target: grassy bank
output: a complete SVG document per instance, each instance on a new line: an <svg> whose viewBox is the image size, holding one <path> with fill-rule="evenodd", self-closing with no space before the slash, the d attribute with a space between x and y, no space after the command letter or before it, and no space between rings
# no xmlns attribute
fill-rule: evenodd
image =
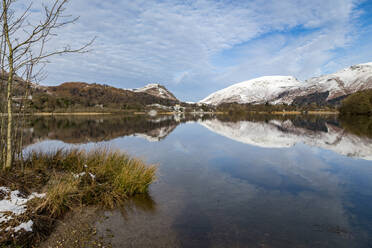
<svg viewBox="0 0 372 248"><path fill-rule="evenodd" d="M12 211L3 212L0 216L0 246L24 246L29 247L45 238L53 229L56 220L63 217L68 211L90 205L111 209L125 202L128 198L137 194L146 194L149 186L155 179L156 167L145 165L142 161L131 158L121 152L104 150L96 150L88 152L81 150L58 150L51 153L33 152L23 161L18 160L13 168L9 171L1 172L0 182L3 187L0 190L0 207L9 203L22 202L22 206L15 206L23 210L18 212Z"/></svg>

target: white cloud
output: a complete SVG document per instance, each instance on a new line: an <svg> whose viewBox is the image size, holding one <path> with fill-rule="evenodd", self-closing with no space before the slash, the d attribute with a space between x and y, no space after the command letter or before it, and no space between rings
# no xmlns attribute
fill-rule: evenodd
<svg viewBox="0 0 372 248"><path fill-rule="evenodd" d="M98 36L90 54L56 57L48 67L49 76L45 83L55 84L64 81L83 81L108 83L125 88L132 87L139 87L148 82L160 82L174 90L177 96L184 100L197 100L214 90L234 82L251 78L260 74L292 74L301 78L322 73L322 68L333 56L332 50L347 45L349 41L349 35L353 30L353 22L355 2L351 0L309 1L301 0L271 1L217 1L199 0L177 1L165 0L161 1L127 0L118 1L82 0L74 0L69 3L68 13L81 16L79 22L62 30L51 46L60 46L67 42L77 46L92 37ZM223 52L237 49L240 53L234 54L234 63L227 67L218 64L228 57L218 56L220 61L213 61L213 57ZM296 34L296 29L312 29L308 33Z"/></svg>

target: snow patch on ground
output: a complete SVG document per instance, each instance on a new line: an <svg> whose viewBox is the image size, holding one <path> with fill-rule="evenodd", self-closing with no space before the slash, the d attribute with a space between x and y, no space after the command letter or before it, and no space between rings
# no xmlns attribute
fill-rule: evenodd
<svg viewBox="0 0 372 248"><path fill-rule="evenodd" d="M13 228L14 227L8 227L4 230L9 231L11 231L18 232L23 229L23 230L27 232L31 232L32 231L33 221L31 220L27 221L29 222L22 223L19 225Z"/></svg>
<svg viewBox="0 0 372 248"><path fill-rule="evenodd" d="M77 179L86 175L86 172L80 172L82 173L74 174L73 173L73 177L76 179ZM95 175L89 172L88 175L93 179L97 178L96 177ZM86 166L85 168L87 168Z"/></svg>
<svg viewBox="0 0 372 248"><path fill-rule="evenodd" d="M17 190L12 191L8 188L4 187L0 187L0 192L6 195L4 199L0 200L0 224L4 224L10 221L16 217L23 214L27 211L27 202L35 198L41 198L45 197L45 194L40 194L35 192L31 194L27 197L25 197ZM8 227L4 230L8 231L13 229L16 233L22 229L26 231L32 231L32 226L33 222L30 220L29 222L23 223L16 227ZM2 232L4 229L0 229Z"/></svg>
<svg viewBox="0 0 372 248"><path fill-rule="evenodd" d="M87 173L83 172L78 174L73 174L73 177L76 179L85 175Z"/></svg>

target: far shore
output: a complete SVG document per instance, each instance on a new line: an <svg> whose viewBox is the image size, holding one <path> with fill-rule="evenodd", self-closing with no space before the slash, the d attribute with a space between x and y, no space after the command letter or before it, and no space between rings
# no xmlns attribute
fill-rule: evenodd
<svg viewBox="0 0 372 248"><path fill-rule="evenodd" d="M307 115L305 114L314 115L336 115L340 113L337 111L309 111L305 113L300 111L274 111L276 112L272 112L269 114L280 115ZM261 112L264 113L269 113L267 112Z"/></svg>
<svg viewBox="0 0 372 248"><path fill-rule="evenodd" d="M87 115L108 115L113 114L115 113L107 112L59 112L56 113L52 112L40 112L36 113L24 113L26 114L13 113L14 116L24 115L29 116L66 116ZM1 113L0 116L6 116L9 114L5 113Z"/></svg>
<svg viewBox="0 0 372 248"><path fill-rule="evenodd" d="M17 113L13 113L14 116L24 115L29 116L80 116L103 115L121 114L140 115L145 115L149 113L142 111L137 112L45 112L29 113L21 114ZM248 113L253 114L261 114L284 115L307 115L305 114L312 115L337 115L340 113L337 111L307 111L306 113L303 111L275 111L271 112L267 111L248 111ZM230 114L227 112L216 111L218 112L158 112L157 115L163 115L186 114L207 114L205 115L214 114L221 115ZM0 113L1 117L7 116L7 113Z"/></svg>

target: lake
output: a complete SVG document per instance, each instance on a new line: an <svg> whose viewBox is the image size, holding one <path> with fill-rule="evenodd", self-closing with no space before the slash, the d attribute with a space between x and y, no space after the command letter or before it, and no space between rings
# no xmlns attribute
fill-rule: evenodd
<svg viewBox="0 0 372 248"><path fill-rule="evenodd" d="M254 116L219 116L215 117L201 116L161 116L148 118L144 116L39 117L30 120L25 131L27 150L34 149L50 150L62 147L77 147L89 149L97 147L107 147L124 151L149 163L158 165L158 181L151 186L149 195L130 201L128 211L107 211L101 214L106 218L96 223L98 234L107 237L114 247L372 247L372 120L367 118L356 118L341 120L334 116L278 116L258 115Z"/></svg>

